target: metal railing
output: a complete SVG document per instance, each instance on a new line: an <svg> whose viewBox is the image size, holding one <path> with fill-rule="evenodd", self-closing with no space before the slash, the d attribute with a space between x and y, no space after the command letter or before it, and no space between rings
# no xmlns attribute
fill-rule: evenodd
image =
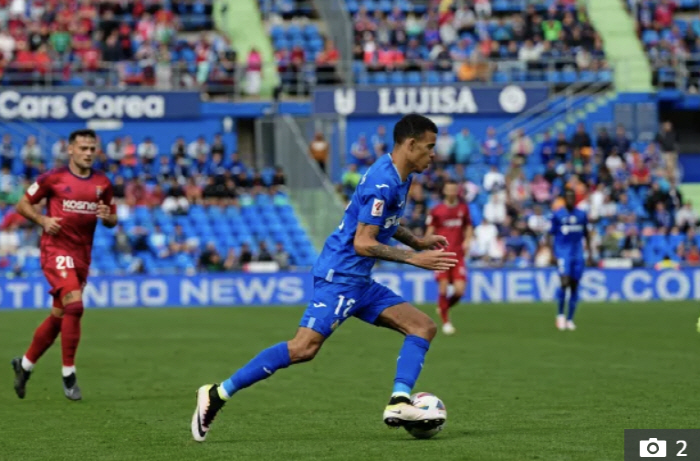
<svg viewBox="0 0 700 461"><path fill-rule="evenodd" d="M353 52L353 26L349 15L348 15L344 0L316 0L315 3L319 12L321 17L328 26L328 32L335 43L341 56L346 58L341 63L338 70L340 74L346 82L352 82L352 65L348 57L352 56Z"/></svg>
<svg viewBox="0 0 700 461"><path fill-rule="evenodd" d="M309 154L310 141L305 138L300 124L308 123L308 118L297 119L288 115L279 115L256 120L256 126L258 157L266 159L266 163L281 166L285 172L292 202L311 236L317 249L321 248L324 240L339 223L343 212L343 205L332 184L328 178Z"/></svg>

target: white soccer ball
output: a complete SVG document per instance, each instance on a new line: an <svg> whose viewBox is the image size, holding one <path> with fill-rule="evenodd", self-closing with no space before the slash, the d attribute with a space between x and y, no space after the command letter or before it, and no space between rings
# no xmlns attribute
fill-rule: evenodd
<svg viewBox="0 0 700 461"><path fill-rule="evenodd" d="M411 402L413 406L426 410L436 411L442 415L444 419L444 422L438 426L427 430L418 426L405 426L406 430L414 437L420 439L427 439L432 437L439 433L445 426L447 414L445 405L438 397L430 393L424 392L420 392L412 395L411 398Z"/></svg>

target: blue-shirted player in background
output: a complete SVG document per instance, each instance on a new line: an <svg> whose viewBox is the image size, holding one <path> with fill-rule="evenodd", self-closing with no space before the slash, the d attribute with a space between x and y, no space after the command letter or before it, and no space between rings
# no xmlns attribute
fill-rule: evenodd
<svg viewBox="0 0 700 461"><path fill-rule="evenodd" d="M576 327L573 320L579 298L579 283L582 277L586 263L583 248L584 239L590 259L591 249L588 228L588 221L586 212L576 208L576 202L575 192L568 187L564 193L565 206L556 211L553 216L550 232L554 239L553 254L561 280L561 285L556 294L558 305L558 314L556 320L556 325L559 330L575 330ZM567 288L570 292L569 301L569 307L566 317L564 313Z"/></svg>
<svg viewBox="0 0 700 461"><path fill-rule="evenodd" d="M294 338L264 350L224 382L200 387L197 392L197 404L192 421L192 433L195 440L204 441L216 414L234 393L271 376L276 370L313 359L326 339L349 317L356 317L368 323L392 329L406 335L399 355L392 396L383 416L385 423L390 426L417 424L429 429L445 421L438 412L412 407L409 396L423 366L424 359L437 328L432 319L387 288L371 280L371 271L376 259L406 263L432 271L447 270L459 263L455 254L442 249L448 242L441 235L419 238L400 225L413 173L420 173L428 168L434 156L437 128L433 121L413 113L402 118L394 128L394 152L382 156L366 173L357 188L338 228L328 239L313 269L314 292ZM392 237L416 251L397 248L387 245Z"/></svg>

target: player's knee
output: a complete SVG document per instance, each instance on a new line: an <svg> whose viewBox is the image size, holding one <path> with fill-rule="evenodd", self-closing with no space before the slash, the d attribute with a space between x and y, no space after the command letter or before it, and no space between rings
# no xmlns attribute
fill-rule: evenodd
<svg viewBox="0 0 700 461"><path fill-rule="evenodd" d="M81 318L84 312L84 307L82 303L82 299L80 291L74 291L67 294L63 299L64 315L69 315Z"/></svg>
<svg viewBox="0 0 700 461"><path fill-rule="evenodd" d="M51 316L58 318L62 318L64 314L64 312L62 308L58 307L52 307L51 312Z"/></svg>
<svg viewBox="0 0 700 461"><path fill-rule="evenodd" d="M431 318L426 315L418 321L415 324L407 333L410 335L418 336L427 340L430 341L434 338L437 332L437 325Z"/></svg>

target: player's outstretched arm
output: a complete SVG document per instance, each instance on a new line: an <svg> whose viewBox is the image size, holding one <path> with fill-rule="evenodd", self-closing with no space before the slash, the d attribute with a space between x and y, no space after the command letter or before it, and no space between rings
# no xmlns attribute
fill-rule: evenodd
<svg viewBox="0 0 700 461"><path fill-rule="evenodd" d="M359 223L357 229L354 240L354 246L356 253L362 256L375 258L383 260L404 263L431 270L446 270L455 266L458 262L454 253L437 250L418 252L396 248L378 242L376 238L379 233L379 226L361 223Z"/></svg>
<svg viewBox="0 0 700 461"><path fill-rule="evenodd" d="M447 239L445 237L431 234L428 234L422 238L415 236L410 230L403 226L399 226L393 236L393 238L406 245L418 251L430 249L439 249L448 245Z"/></svg>
<svg viewBox="0 0 700 461"><path fill-rule="evenodd" d="M39 213L32 203L29 200L25 194L20 199L16 206L16 209L18 213L27 219L42 227L44 231L51 235L57 234L61 230L60 222L62 218L48 217Z"/></svg>

